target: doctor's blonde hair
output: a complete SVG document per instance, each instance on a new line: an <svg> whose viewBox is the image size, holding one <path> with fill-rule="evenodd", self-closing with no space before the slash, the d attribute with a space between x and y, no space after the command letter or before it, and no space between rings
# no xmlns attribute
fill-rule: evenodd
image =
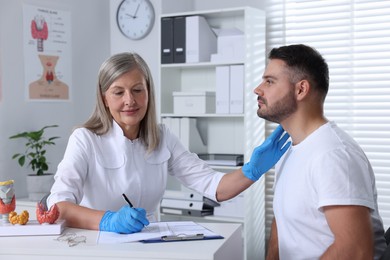
<svg viewBox="0 0 390 260"><path fill-rule="evenodd" d="M116 54L110 57L101 65L98 76L97 93L97 100L95 108L91 116L82 126L86 128L98 135L102 135L108 132L112 128L113 118L108 108L105 106L103 96L114 81L124 74L134 69L138 69L143 75L147 84L148 95L149 97L147 109L145 116L140 123L139 138L146 145L148 153L154 150L158 147L160 140L159 129L157 121L154 84L149 67L142 57L136 53L125 52Z"/></svg>

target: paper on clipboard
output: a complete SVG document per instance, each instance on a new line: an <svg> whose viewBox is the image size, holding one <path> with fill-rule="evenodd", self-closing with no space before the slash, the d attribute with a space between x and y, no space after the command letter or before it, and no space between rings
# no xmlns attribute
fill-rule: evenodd
<svg viewBox="0 0 390 260"><path fill-rule="evenodd" d="M97 241L98 244L113 244L131 242L144 242L148 243L159 242L176 241L191 240L206 239L219 239L223 238L223 237L200 225L192 221L174 221L172 222L159 222L151 223L147 227L147 229L143 229L141 232L130 234L120 234L112 232L108 232L100 231ZM168 240L164 240L163 237L168 237ZM179 239L171 239L176 236Z"/></svg>

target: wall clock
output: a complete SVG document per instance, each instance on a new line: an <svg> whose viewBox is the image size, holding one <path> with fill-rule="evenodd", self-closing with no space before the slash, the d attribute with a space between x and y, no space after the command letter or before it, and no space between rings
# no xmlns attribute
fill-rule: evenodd
<svg viewBox="0 0 390 260"><path fill-rule="evenodd" d="M152 3L148 0L123 0L118 7L117 12L117 24L121 33L130 39L135 40L139 40L147 36L150 32L153 27L155 18L155 14L154 9Z"/></svg>

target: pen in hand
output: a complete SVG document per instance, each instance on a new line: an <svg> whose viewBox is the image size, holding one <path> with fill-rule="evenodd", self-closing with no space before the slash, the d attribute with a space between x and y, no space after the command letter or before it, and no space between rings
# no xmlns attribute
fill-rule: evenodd
<svg viewBox="0 0 390 260"><path fill-rule="evenodd" d="M134 209L133 205L124 193L122 195L124 199L132 209L133 207ZM147 230L148 230L150 229L146 226L143 227Z"/></svg>
<svg viewBox="0 0 390 260"><path fill-rule="evenodd" d="M133 205L132 204L125 194L123 193L122 195L125 200L129 205L132 209L133 207Z"/></svg>

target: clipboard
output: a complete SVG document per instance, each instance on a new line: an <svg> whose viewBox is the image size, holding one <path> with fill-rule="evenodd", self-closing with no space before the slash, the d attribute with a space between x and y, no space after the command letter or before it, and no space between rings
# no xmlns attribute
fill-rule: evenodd
<svg viewBox="0 0 390 260"><path fill-rule="evenodd" d="M151 243L162 243L169 242L190 241L199 240L220 239L224 239L224 237L192 221L169 221L167 222L158 222L152 223L142 230L141 232L129 234L120 234L113 232L108 232L100 231L97 242L100 244L108 244L132 242Z"/></svg>
<svg viewBox="0 0 390 260"><path fill-rule="evenodd" d="M162 236L161 238L157 238L151 239L142 240L139 242L146 243L152 243L171 242L189 241L198 240L203 240L220 239L224 239L224 237L219 235L215 235L209 236L211 235L206 236L203 234L196 234L194 235L178 235Z"/></svg>
<svg viewBox="0 0 390 260"><path fill-rule="evenodd" d="M165 224L169 233L164 232L164 234L158 237L140 240L140 242L145 243L152 243L171 242L188 241L199 240L220 239L225 238L200 225L192 221L177 221L175 222L165 222Z"/></svg>

